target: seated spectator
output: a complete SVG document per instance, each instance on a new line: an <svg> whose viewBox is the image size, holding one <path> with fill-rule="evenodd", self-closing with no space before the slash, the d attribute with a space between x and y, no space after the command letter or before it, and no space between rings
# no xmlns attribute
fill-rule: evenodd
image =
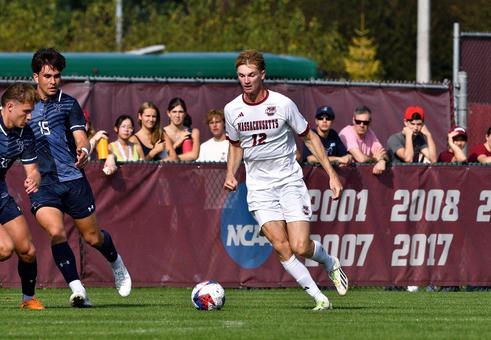
<svg viewBox="0 0 491 340"><path fill-rule="evenodd" d="M336 162L341 166L349 165L352 161L352 156L347 151L345 146L335 130L331 129L335 116L333 109L328 106L322 106L317 109L315 119L316 117L316 129L311 129L319 136L329 160L332 162ZM317 158L311 154L310 150L304 145L303 157L304 161L311 163L318 163Z"/></svg>
<svg viewBox="0 0 491 340"><path fill-rule="evenodd" d="M171 122L164 129L172 144L172 146L175 150L179 160L192 161L197 159L199 155L200 143L200 135L199 130L195 128L191 128L191 118L187 112L186 105L183 99L176 97L170 100L168 107L167 114Z"/></svg>
<svg viewBox="0 0 491 340"><path fill-rule="evenodd" d="M212 138L200 145L199 157L196 161L205 162L226 162L228 153L229 143L226 137L224 126L225 123L223 110L212 109L207 112L206 122L213 136Z"/></svg>
<svg viewBox="0 0 491 340"><path fill-rule="evenodd" d="M114 129L117 134L117 140L109 144L109 153L104 166L103 170L106 175L110 175L117 171L116 162L130 162L142 160L144 159L143 151L139 143L134 143L130 141L130 137L132 136L134 125L133 119L127 115L121 115L116 120Z"/></svg>
<svg viewBox="0 0 491 340"><path fill-rule="evenodd" d="M161 160L165 161L174 160L178 160L176 153L168 136L163 131L160 126L160 111L154 103L150 102L143 102L138 111L138 117L140 129L137 133L130 137L130 141L134 143L139 143L143 151L145 160L150 160L157 161Z"/></svg>
<svg viewBox="0 0 491 340"><path fill-rule="evenodd" d="M371 110L365 106L360 106L355 109L353 117L353 125L349 125L345 127L340 131L339 135L343 143L345 144L348 151L356 162L363 163L371 162L375 163L373 168L372 173L377 175L382 173L386 168L387 155L385 150L379 141L372 129L368 128L371 122Z"/></svg>
<svg viewBox="0 0 491 340"><path fill-rule="evenodd" d="M424 123L424 110L418 106L410 106L406 108L404 116L404 125L402 132L398 132L390 136L387 143L389 157L392 162L397 163L433 163L437 161L436 146L431 133Z"/></svg>
<svg viewBox="0 0 491 340"><path fill-rule="evenodd" d="M456 126L449 131L448 136L448 149L441 152L438 158L438 162L466 162L467 158L465 154L465 148L467 141L467 136L466 131L463 127Z"/></svg>
<svg viewBox="0 0 491 340"><path fill-rule="evenodd" d="M485 143L476 145L470 150L469 155L468 161L471 162L487 163L491 163L491 127L489 127L486 134L486 139Z"/></svg>

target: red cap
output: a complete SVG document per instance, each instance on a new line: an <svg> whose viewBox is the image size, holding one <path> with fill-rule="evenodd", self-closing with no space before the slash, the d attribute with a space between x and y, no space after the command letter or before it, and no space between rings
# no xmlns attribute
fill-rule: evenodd
<svg viewBox="0 0 491 340"><path fill-rule="evenodd" d="M408 120L408 121L416 119L420 119L424 121L424 111L422 107L418 106L410 106L406 108L404 116L404 120ZM421 118L416 118L415 115L419 115L420 117Z"/></svg>

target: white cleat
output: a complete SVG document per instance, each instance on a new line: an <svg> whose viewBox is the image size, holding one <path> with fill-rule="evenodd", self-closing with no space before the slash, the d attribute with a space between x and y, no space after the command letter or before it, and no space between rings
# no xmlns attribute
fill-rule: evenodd
<svg viewBox="0 0 491 340"><path fill-rule="evenodd" d="M92 304L85 291L81 291L79 292L75 292L71 295L69 300L72 307L79 308L88 308L92 307Z"/></svg>
<svg viewBox="0 0 491 340"><path fill-rule="evenodd" d="M329 300L325 299L327 300L323 300L317 301L316 306L311 310L315 311L319 311L328 310L333 308L332 305Z"/></svg>
<svg viewBox="0 0 491 340"><path fill-rule="evenodd" d="M132 282L128 271L124 264L122 259L119 253L115 262L110 264L111 265L115 280L115 286L121 296L125 297L129 295L131 291Z"/></svg>
<svg viewBox="0 0 491 340"><path fill-rule="evenodd" d="M339 295L343 296L347 293L348 287L348 279L346 275L342 269L338 258L334 257L335 264L334 265L332 270L328 272L328 275L330 279L331 279L335 286Z"/></svg>

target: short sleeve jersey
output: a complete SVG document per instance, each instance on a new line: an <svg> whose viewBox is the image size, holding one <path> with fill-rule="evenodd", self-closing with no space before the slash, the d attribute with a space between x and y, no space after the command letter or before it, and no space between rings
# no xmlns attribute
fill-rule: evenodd
<svg viewBox="0 0 491 340"><path fill-rule="evenodd" d="M396 151L401 148L405 148L405 137L401 131L390 136L387 143L388 149L388 153L391 161L397 163L403 163L404 161L397 156ZM414 154L412 162L415 163L419 162L421 151L422 149L427 148L427 144L425 139L423 135L418 134L413 136L412 142L414 150Z"/></svg>
<svg viewBox="0 0 491 340"><path fill-rule="evenodd" d="M0 188L2 192L7 192L7 189L5 181L5 177L8 170L11 167L15 160L20 159L23 164L31 164L37 162L37 158L35 148L35 140L34 135L30 127L6 129L1 116L0 117Z"/></svg>
<svg viewBox="0 0 491 340"><path fill-rule="evenodd" d="M72 133L77 130L85 130L85 121L83 112L78 103L74 98L59 91L55 96L49 98L45 101L40 101L36 102L32 115L32 119L29 124L33 131L36 139L36 148L39 164L39 169L42 176L42 180L41 185L46 185L51 183L71 181L80 178L84 176L83 172L75 166L76 160L76 144Z"/></svg>
<svg viewBox="0 0 491 340"><path fill-rule="evenodd" d="M302 170L295 158L296 145L293 133L304 135L308 133L308 124L293 101L280 93L268 90L266 98L259 103L253 104L246 103L241 94L226 105L224 110L225 116L227 137L231 143L240 145L244 152L243 157L246 169L247 177L246 181L248 189L256 190L270 188L275 185L280 185L303 178Z"/></svg>
<svg viewBox="0 0 491 340"><path fill-rule="evenodd" d="M476 145L470 150L468 160L470 162L478 162L478 156L483 155L484 155L487 157L491 156L491 152L487 150L484 144L480 144Z"/></svg>

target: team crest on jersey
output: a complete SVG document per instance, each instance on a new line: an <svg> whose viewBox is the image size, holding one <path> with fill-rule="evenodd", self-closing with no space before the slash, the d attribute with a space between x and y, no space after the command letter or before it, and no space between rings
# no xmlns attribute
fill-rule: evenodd
<svg viewBox="0 0 491 340"><path fill-rule="evenodd" d="M268 106L265 111L265 113L269 116L271 116L275 114L276 112L276 106Z"/></svg>
<svg viewBox="0 0 491 340"><path fill-rule="evenodd" d="M55 109L56 112L61 112L62 108L62 104L56 103L53 104L53 105Z"/></svg>
<svg viewBox="0 0 491 340"><path fill-rule="evenodd" d="M301 208L303 209L303 213L308 216L310 212L310 210L308 206L305 205Z"/></svg>
<svg viewBox="0 0 491 340"><path fill-rule="evenodd" d="M18 141L17 139L17 148L19 152L22 152L24 149L24 145L23 141L19 139Z"/></svg>

